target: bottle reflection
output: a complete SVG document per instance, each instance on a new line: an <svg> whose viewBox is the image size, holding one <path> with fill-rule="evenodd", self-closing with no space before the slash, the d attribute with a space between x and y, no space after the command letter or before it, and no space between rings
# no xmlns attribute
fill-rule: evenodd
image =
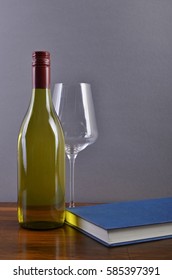
<svg viewBox="0 0 172 280"><path fill-rule="evenodd" d="M60 259L62 255L63 256L66 256L66 238L65 231L63 227L49 231L39 231L27 230L20 228L18 232L18 259L26 260L29 259L38 259L43 260Z"/></svg>
<svg viewBox="0 0 172 280"><path fill-rule="evenodd" d="M22 228L19 228L18 235L18 255L17 259L28 260L28 259L47 260L53 260L82 259L86 259L90 254L90 242L96 242L93 240L89 240L91 239L68 225L64 225L64 226L58 229L44 231L40 231L26 230Z"/></svg>

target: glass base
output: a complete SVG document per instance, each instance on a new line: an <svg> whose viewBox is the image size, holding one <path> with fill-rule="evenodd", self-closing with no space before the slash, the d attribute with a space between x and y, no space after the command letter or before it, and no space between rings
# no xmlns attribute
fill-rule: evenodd
<svg viewBox="0 0 172 280"><path fill-rule="evenodd" d="M74 202L70 202L69 204L69 208L74 208L75 207L75 203Z"/></svg>

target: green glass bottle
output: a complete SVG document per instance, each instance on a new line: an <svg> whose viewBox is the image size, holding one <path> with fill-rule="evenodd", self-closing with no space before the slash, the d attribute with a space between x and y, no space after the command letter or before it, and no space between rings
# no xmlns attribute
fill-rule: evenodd
<svg viewBox="0 0 172 280"><path fill-rule="evenodd" d="M65 217L65 152L63 131L52 104L50 88L50 56L49 52L38 51L33 53L32 58L33 86L32 94L30 104L19 133L18 140L18 220L20 225L25 228L36 229L40 230L56 228L63 225Z"/></svg>

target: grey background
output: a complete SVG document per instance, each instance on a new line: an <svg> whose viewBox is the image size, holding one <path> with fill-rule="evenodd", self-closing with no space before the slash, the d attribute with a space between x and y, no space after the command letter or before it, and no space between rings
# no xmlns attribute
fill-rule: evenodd
<svg viewBox="0 0 172 280"><path fill-rule="evenodd" d="M76 161L76 201L101 202L171 196L172 192L172 1L163 0L43 0L0 0L0 201L16 201L17 195L17 138L20 125L29 103L31 95L31 55L34 50L49 50L52 58L52 90L56 82L72 82L79 81L91 83L99 131L99 137L96 143L80 153ZM67 182L68 180L68 161L67 163Z"/></svg>

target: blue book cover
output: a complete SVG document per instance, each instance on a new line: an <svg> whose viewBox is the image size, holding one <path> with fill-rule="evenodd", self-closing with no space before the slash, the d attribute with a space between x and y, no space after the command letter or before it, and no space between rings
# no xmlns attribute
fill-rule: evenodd
<svg viewBox="0 0 172 280"><path fill-rule="evenodd" d="M99 204L91 206L83 206L72 208L66 208L66 223L94 238L108 246L115 246L127 244L168 238L172 237L172 198L159 198L157 199L151 199L135 201L130 201L118 202L103 204Z"/></svg>

